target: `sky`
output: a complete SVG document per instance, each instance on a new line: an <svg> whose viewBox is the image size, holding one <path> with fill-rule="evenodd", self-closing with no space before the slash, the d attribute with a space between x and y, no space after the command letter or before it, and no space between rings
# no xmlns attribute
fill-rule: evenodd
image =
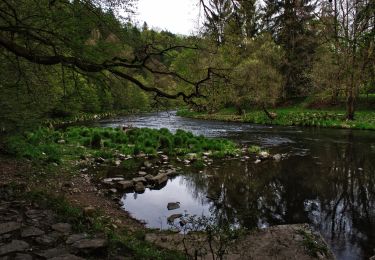
<svg viewBox="0 0 375 260"><path fill-rule="evenodd" d="M141 26L145 20L149 27L150 28L166 30L176 34L190 35L197 31L198 24L199 8L198 4L199 0L138 0L138 5L136 19Z"/></svg>

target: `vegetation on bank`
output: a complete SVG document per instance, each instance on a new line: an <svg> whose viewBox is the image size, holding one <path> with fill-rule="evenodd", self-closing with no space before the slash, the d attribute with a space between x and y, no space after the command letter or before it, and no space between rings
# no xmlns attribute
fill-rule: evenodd
<svg viewBox="0 0 375 260"><path fill-rule="evenodd" d="M270 119L263 110L253 110L247 111L242 115L238 115L237 111L233 108L218 110L220 111L214 113L198 112L185 109L178 111L177 115L182 116L200 119L211 120L230 121L252 123L258 124L273 125L296 126L306 126L330 128L345 128L354 129L375 130L375 111L360 111L356 112L356 117L353 121L345 119L345 112L340 110L323 110L300 108L280 108L272 109L272 112L276 114L274 119Z"/></svg>
<svg viewBox="0 0 375 260"><path fill-rule="evenodd" d="M125 130L118 128L99 128L77 127L70 127L64 130L56 130L49 128L40 128L32 132L28 132L10 137L7 141L7 149L9 153L35 161L60 163L68 160L72 160L87 157L91 157L109 159L113 159L120 154L126 156L136 156L142 154L146 154L150 156L155 156L158 152L162 152L168 155L184 156L193 153L198 157L205 153L209 153L215 157L221 157L238 154L238 148L236 144L230 141L221 139L209 139L202 136L194 136L192 133L179 130L174 134L165 128L160 130L143 128L136 128Z"/></svg>

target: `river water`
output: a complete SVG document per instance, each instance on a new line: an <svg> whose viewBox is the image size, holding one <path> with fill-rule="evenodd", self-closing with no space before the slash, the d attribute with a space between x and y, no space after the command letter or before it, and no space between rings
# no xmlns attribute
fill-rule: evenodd
<svg viewBox="0 0 375 260"><path fill-rule="evenodd" d="M338 259L367 259L375 253L375 132L367 131L270 126L189 119L176 116L175 112L161 112L119 118L100 122L101 126L115 127L124 124L136 127L167 128L171 130L182 129L210 137L225 137L241 143L255 144L268 149L272 154L279 153L288 155L280 162L269 160L256 165L253 160L224 160L207 167L200 173L188 169L181 175L168 181L167 185L159 190L147 190L142 194L125 194L123 198L124 208L136 218L144 220L150 228L167 228L166 219L171 214L182 213L212 216L224 216L234 224L250 228L282 224L309 223L321 233ZM180 202L180 210L167 211L167 202Z"/></svg>

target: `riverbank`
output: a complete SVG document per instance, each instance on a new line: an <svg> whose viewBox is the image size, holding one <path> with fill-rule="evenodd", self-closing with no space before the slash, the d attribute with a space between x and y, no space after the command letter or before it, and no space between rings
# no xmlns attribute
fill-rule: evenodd
<svg viewBox="0 0 375 260"><path fill-rule="evenodd" d="M164 129L159 130L143 129L119 129L75 127L63 130L41 129L15 137L9 141L7 150L19 158L1 157L1 181L5 196L2 197L2 204L11 205L20 200L25 201L20 204L39 215L37 224L29 225L29 219L23 219L16 223L17 228L6 233L6 238L2 242L7 250L4 254L11 255L22 252L31 256L53 252L55 257L86 257L96 259L119 259L124 255L132 259L183 259L186 252L179 247L171 248L148 239L158 237L164 242L163 235L173 239L173 234L148 230L140 222L133 219L127 214L118 202L124 191L124 185L131 184L127 192L137 194L143 193L145 188L160 188L159 184L166 184L170 172L177 175L175 162L197 168L212 164L211 158L235 157L240 154L248 155L258 153L267 160L269 156L257 148L242 149L230 141L219 139L208 139L201 136L196 136L180 130L175 135ZM279 237L279 241L287 237L296 242L294 247L304 259L311 259L321 255L326 259L332 259L325 247L312 247L316 238L308 235L298 235L303 231L299 229L283 232ZM56 241L52 239L51 245L40 245L41 236L51 238L55 235L53 227L57 224L64 227L70 227L68 232L59 235ZM96 174L107 167L116 167L123 173L122 177L104 178ZM263 245L264 251L258 251L259 256L273 250L287 250L265 239ZM34 232L28 237L21 237L25 227ZM285 251L285 260L291 257L289 251ZM72 236L79 239L71 245ZM79 249L81 242L85 246L84 250ZM44 221L50 217L57 220ZM152 177L149 182L147 175ZM17 219L17 213L12 218ZM2 223L8 225L10 221Z"/></svg>
<svg viewBox="0 0 375 260"><path fill-rule="evenodd" d="M189 242L184 244L184 236L171 232L159 232L147 229L139 222L131 218L124 210L120 208L107 196L96 189L94 180L82 174L74 176L70 173L59 170L51 171L44 169L36 168L28 162L8 157L0 156L1 173L0 190L0 205L1 211L0 224L1 228L0 247L0 256L11 257L22 257L19 259L38 259L42 257L49 259L73 259L77 260L88 259L186 259L187 254L191 254L199 249L202 259L212 259L208 240L200 235L199 240L188 238ZM261 258L276 257L280 259L289 259L295 255L300 259L334 259L322 238L311 230L308 226L298 225L286 225L263 230L255 231L243 236L230 247L226 248L225 259L248 259L255 256ZM214 253L218 252L217 246L214 242Z"/></svg>
<svg viewBox="0 0 375 260"><path fill-rule="evenodd" d="M284 108L270 109L275 119L271 119L261 110L244 111L244 115L238 115L237 111L233 108L223 109L213 113L197 112L185 109L178 111L177 115L185 117L207 120L215 120L233 122L253 123L257 124L268 125L296 126L311 127L351 129L375 130L375 111L357 111L354 121L345 120L345 111L341 110L327 110L309 109L297 107L291 108Z"/></svg>

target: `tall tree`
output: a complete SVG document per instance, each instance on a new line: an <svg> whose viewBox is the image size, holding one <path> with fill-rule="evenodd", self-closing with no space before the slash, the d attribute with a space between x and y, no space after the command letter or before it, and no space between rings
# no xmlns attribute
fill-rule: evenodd
<svg viewBox="0 0 375 260"><path fill-rule="evenodd" d="M271 32L276 42L284 48L285 52L285 61L282 70L282 72L285 77L285 83L283 92L284 98L288 98L298 96L307 92L310 85L310 81L307 75L312 65L312 60L316 45L316 41L314 25L314 12L316 8L315 1L309 0L266 0L263 10L263 30Z"/></svg>

